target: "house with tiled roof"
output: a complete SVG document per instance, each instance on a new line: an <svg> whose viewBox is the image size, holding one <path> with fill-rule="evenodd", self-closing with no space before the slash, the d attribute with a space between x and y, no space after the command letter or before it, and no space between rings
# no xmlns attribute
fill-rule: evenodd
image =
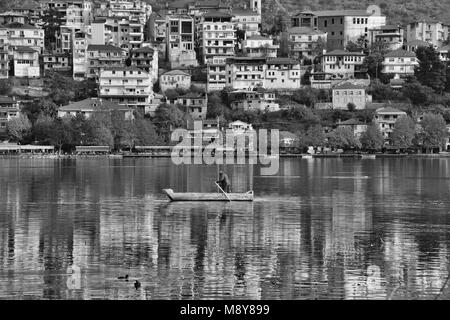
<svg viewBox="0 0 450 320"><path fill-rule="evenodd" d="M127 107L114 102L109 101L101 98L89 98L76 102L72 102L65 106L58 107L58 117L77 116L78 114L82 114L87 118L91 117L95 113L109 113L118 112L123 114L124 119L131 119L134 117L133 110Z"/></svg>
<svg viewBox="0 0 450 320"><path fill-rule="evenodd" d="M429 47L430 45L430 43L422 40L413 40L406 42L404 46L407 51L415 52L419 47Z"/></svg>
<svg viewBox="0 0 450 320"><path fill-rule="evenodd" d="M183 71L179 70L171 70L161 75L159 79L160 88L162 92L164 92L170 89L184 89L186 90L190 88L191 84L191 75Z"/></svg>
<svg viewBox="0 0 450 320"><path fill-rule="evenodd" d="M17 23L12 23L5 26L8 31L8 39L10 47L20 46L21 47L29 47L35 50L40 54L43 52L44 46L44 30L41 28L27 24Z"/></svg>
<svg viewBox="0 0 450 320"><path fill-rule="evenodd" d="M418 66L418 63L415 52L407 51L402 49L398 49L390 52L384 55L384 60L382 64L383 68L382 67L381 73L388 75L393 75L395 79L403 78L410 75L413 75L415 67Z"/></svg>
<svg viewBox="0 0 450 320"><path fill-rule="evenodd" d="M345 82L332 88L332 105L333 109L341 109L345 110L349 109L349 105L354 105L355 109L366 109L366 103L373 101L371 95L366 95L366 88L363 86L354 84L350 82Z"/></svg>
<svg viewBox="0 0 450 320"><path fill-rule="evenodd" d="M325 49L327 41L327 33L320 30L309 27L303 26L291 27L287 32L288 34L288 41L290 56L297 59L302 59L305 57L312 60L316 55L316 50L317 46L321 43ZM320 55L323 52L319 52Z"/></svg>
<svg viewBox="0 0 450 320"><path fill-rule="evenodd" d="M30 47L24 46L16 46L12 47L13 51L14 77L32 78L40 77L39 53L38 51Z"/></svg>
<svg viewBox="0 0 450 320"><path fill-rule="evenodd" d="M145 46L138 49L135 49L130 52L131 65L140 68L149 73L151 79L153 83L157 82L158 78L158 61L159 59L158 54L158 50L149 46Z"/></svg>
<svg viewBox="0 0 450 320"><path fill-rule="evenodd" d="M366 76L366 71L362 67L365 56L362 52L351 52L344 50L333 50L333 51L324 53L321 57L322 72L334 78L343 80L362 76Z"/></svg>
<svg viewBox="0 0 450 320"><path fill-rule="evenodd" d="M367 123L363 122L358 119L353 118L342 122L339 120L337 125L338 127L349 128L353 133L355 137L359 138L367 129Z"/></svg>
<svg viewBox="0 0 450 320"><path fill-rule="evenodd" d="M255 35L249 36L246 40L242 41L242 46L243 52L246 56L253 57L277 57L277 52L280 47L278 44L274 44L274 40L271 38L259 35Z"/></svg>
<svg viewBox="0 0 450 320"><path fill-rule="evenodd" d="M17 101L13 98L5 96L0 96L0 136L6 134L7 122L11 119L18 116L20 112L19 105Z"/></svg>
<svg viewBox="0 0 450 320"><path fill-rule="evenodd" d="M409 43L414 40L418 40L426 42L436 48L440 47L444 41L448 40L449 32L449 26L442 22L435 19L423 19L417 20L408 24L406 30L406 38Z"/></svg>
<svg viewBox="0 0 450 320"><path fill-rule="evenodd" d="M86 51L87 57L87 78L93 78L97 79L99 75L101 68L110 67L121 67L125 65L126 53L123 49L110 45L89 44Z"/></svg>
<svg viewBox="0 0 450 320"><path fill-rule="evenodd" d="M205 120L207 112L207 95L198 93L188 93L188 94L180 96L172 100L167 100L171 104L176 104L184 108L186 113L190 115L193 120Z"/></svg>
<svg viewBox="0 0 450 320"><path fill-rule="evenodd" d="M361 36L367 36L368 29L376 28L386 24L386 16L382 14L381 9L375 5L369 5L366 10L356 10L352 9L336 10L308 11L301 12L291 17L291 27L309 27L313 29L318 29L327 33L327 50L344 49L349 41L355 42Z"/></svg>
<svg viewBox="0 0 450 320"><path fill-rule="evenodd" d="M399 25L386 25L375 28L368 29L368 42L370 46L374 47L378 47L383 50L396 50L402 48L404 41L404 28Z"/></svg>
<svg viewBox="0 0 450 320"><path fill-rule="evenodd" d="M375 111L374 121L378 126L386 141L387 144L394 128L396 122L401 116L406 116L406 112L395 108L389 107L383 107L385 108L380 108Z"/></svg>

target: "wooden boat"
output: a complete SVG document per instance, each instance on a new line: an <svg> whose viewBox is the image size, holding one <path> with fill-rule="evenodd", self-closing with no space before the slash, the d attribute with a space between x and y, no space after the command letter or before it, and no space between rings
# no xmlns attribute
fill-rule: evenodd
<svg viewBox="0 0 450 320"><path fill-rule="evenodd" d="M168 196L171 201L253 201L253 195L254 195L253 191L249 191L245 193L226 193L228 194L220 193L177 193L170 189L163 189L163 192Z"/></svg>

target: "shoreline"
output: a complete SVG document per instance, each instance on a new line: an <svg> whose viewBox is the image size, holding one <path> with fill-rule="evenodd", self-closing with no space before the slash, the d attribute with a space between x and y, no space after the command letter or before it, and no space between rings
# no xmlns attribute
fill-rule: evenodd
<svg viewBox="0 0 450 320"><path fill-rule="evenodd" d="M437 154L381 154L383 153L377 154L333 153L325 154L280 154L278 158L288 158L311 159L334 158L359 158L363 160L367 159L388 158L450 158L450 151ZM46 154L0 154L0 158L41 159L106 159L104 158L113 159L136 158L171 158L171 154L127 154L119 155L115 154L93 155L68 155Z"/></svg>

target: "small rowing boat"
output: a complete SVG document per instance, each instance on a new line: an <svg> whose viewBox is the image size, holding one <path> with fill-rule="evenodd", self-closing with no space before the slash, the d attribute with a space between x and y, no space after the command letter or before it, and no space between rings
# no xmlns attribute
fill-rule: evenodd
<svg viewBox="0 0 450 320"><path fill-rule="evenodd" d="M170 189L163 189L163 192L168 196L171 201L253 201L253 191L249 191L245 193L194 193L190 192L182 193L177 193Z"/></svg>

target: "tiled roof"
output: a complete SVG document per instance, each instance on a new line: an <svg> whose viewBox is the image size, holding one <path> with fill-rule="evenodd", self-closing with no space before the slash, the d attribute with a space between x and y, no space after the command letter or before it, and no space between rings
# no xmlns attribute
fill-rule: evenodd
<svg viewBox="0 0 450 320"><path fill-rule="evenodd" d="M89 98L84 100L72 103L66 106L59 107L59 111L64 111L68 112L75 111L95 111L106 110L127 111L131 110L128 107L120 105L117 103L109 101L103 99L93 98Z"/></svg>
<svg viewBox="0 0 450 320"><path fill-rule="evenodd" d="M310 27L293 27L288 30L288 33L293 34L291 33L298 34L324 34L326 33L320 30L316 30Z"/></svg>
<svg viewBox="0 0 450 320"><path fill-rule="evenodd" d="M423 46L427 47L431 45L428 42L420 40L412 40L406 43L407 46Z"/></svg>
<svg viewBox="0 0 450 320"><path fill-rule="evenodd" d="M396 50L389 52L385 54L385 57L416 57L416 54L413 52L408 51L401 49L397 49L399 50Z"/></svg>
<svg viewBox="0 0 450 320"><path fill-rule="evenodd" d="M336 86L332 89L349 89L347 90L354 89L365 89L365 87L360 85L356 85L348 81L344 83Z"/></svg>
<svg viewBox="0 0 450 320"><path fill-rule="evenodd" d="M260 15L256 12L252 10L248 9L247 10L241 9L232 9L231 13L232 15L243 16L258 16Z"/></svg>
<svg viewBox="0 0 450 320"><path fill-rule="evenodd" d="M339 125L367 125L366 123L362 122L358 119L350 119L345 121L344 121L340 123L337 124Z"/></svg>
<svg viewBox="0 0 450 320"><path fill-rule="evenodd" d="M140 48L132 50L133 53L152 53L156 50L150 47L143 47L141 48Z"/></svg>
<svg viewBox="0 0 450 320"><path fill-rule="evenodd" d="M376 113L394 113L398 114L400 113L407 114L403 111L395 108L389 107L383 107L385 108L380 108L376 110Z"/></svg>
<svg viewBox="0 0 450 320"><path fill-rule="evenodd" d="M182 75L189 76L191 75L183 71L179 70L173 70L166 72L161 75Z"/></svg>
<svg viewBox="0 0 450 320"><path fill-rule="evenodd" d="M233 16L229 14L229 13L217 11L210 11L203 14L202 17L207 18L216 18L214 17L221 18L230 18Z"/></svg>
<svg viewBox="0 0 450 320"><path fill-rule="evenodd" d="M271 38L260 35L254 35L247 37L247 40L272 40Z"/></svg>
<svg viewBox="0 0 450 320"><path fill-rule="evenodd" d="M300 64L300 62L289 58L285 58L279 57L281 58L268 58L267 60L267 64L278 64L282 65L285 64L289 64L293 65Z"/></svg>
<svg viewBox="0 0 450 320"><path fill-rule="evenodd" d="M110 45L102 45L90 44L87 49L87 51L110 51L123 52L124 50L118 47L117 47Z"/></svg>
<svg viewBox="0 0 450 320"><path fill-rule="evenodd" d="M20 53L34 53L39 52L30 47L22 46L16 46L14 50L15 51L19 52Z"/></svg>
<svg viewBox="0 0 450 320"><path fill-rule="evenodd" d="M364 54L360 52L351 52L343 50L335 50L328 52L322 55L325 56L364 56Z"/></svg>
<svg viewBox="0 0 450 320"><path fill-rule="evenodd" d="M372 14L367 12L366 10L326 10L324 11L313 11L313 14L317 16L330 16L328 17L337 16L371 16Z"/></svg>
<svg viewBox="0 0 450 320"><path fill-rule="evenodd" d="M3 104L16 103L16 101L9 97L5 96L0 96L0 104L3 103Z"/></svg>

